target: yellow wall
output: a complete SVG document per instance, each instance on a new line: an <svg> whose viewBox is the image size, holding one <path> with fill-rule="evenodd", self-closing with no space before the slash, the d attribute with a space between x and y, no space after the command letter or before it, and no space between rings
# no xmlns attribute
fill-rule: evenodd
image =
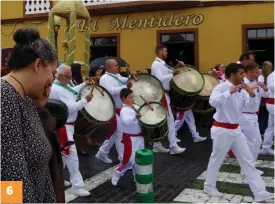
<svg viewBox="0 0 275 204"><path fill-rule="evenodd" d="M192 25L166 28L160 27L128 30L130 29L108 31L110 18L129 16L129 20L134 19L142 19L146 18L150 19L153 15L160 16L160 11L155 12L135 13L126 15L104 16L99 19L98 24L99 29L92 34L120 33L120 56L132 66L134 70L142 70L145 68L150 67L154 58L154 49L157 43L157 30L176 29L198 28L199 56L199 68L203 71L210 69L214 64L219 63L226 64L237 61L242 50L242 24L259 24L274 23L274 3L264 3L260 4L251 4L232 6L219 7L197 8L181 10L180 16L199 14L204 15L204 21L199 25ZM1 15L5 20L9 14L12 18L22 16L22 5L20 8L20 2L3 2ZM12 34L8 36L3 35L11 34L16 24L11 25L2 25L2 42L1 47L4 48L13 46ZM77 45L75 60L84 61L84 33L78 32L76 41ZM42 37L47 37L47 21L39 21L35 22L30 22L16 25L16 29L25 26L36 26L40 31ZM64 19L61 24L61 28L59 34L59 58L63 60L63 51L61 44L64 39ZM170 16L172 11L164 11L164 16Z"/></svg>

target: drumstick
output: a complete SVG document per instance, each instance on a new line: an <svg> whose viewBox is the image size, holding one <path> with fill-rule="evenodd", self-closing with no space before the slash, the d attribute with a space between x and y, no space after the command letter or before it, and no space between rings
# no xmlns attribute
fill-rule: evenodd
<svg viewBox="0 0 275 204"><path fill-rule="evenodd" d="M133 74L131 74L135 81L138 81L138 78Z"/></svg>
<svg viewBox="0 0 275 204"><path fill-rule="evenodd" d="M140 95L140 96L149 107L152 111L154 110L148 102Z"/></svg>

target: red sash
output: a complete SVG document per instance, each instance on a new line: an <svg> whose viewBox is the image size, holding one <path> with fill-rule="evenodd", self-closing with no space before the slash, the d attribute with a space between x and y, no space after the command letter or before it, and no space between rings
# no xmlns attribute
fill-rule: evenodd
<svg viewBox="0 0 275 204"><path fill-rule="evenodd" d="M129 161L131 157L132 153L132 144L131 137L135 137L142 136L142 133L137 134L133 134L123 133L122 140L121 142L125 145L124 146L123 159L120 166L119 166L117 170L119 171L123 171L122 170Z"/></svg>
<svg viewBox="0 0 275 204"><path fill-rule="evenodd" d="M166 98L165 93L168 93L168 91L164 89L164 93L163 97L161 101L161 103L167 110L168 111L168 103ZM170 113L168 113L168 114L169 114Z"/></svg>
<svg viewBox="0 0 275 204"><path fill-rule="evenodd" d="M274 105L274 98L268 98L266 103L269 104Z"/></svg>
<svg viewBox="0 0 275 204"><path fill-rule="evenodd" d="M107 134L106 140L109 140L114 133L116 132L117 128L117 123L116 114L120 115L120 113L121 109L117 108L116 109L116 113L114 117L110 120L109 125L109 130Z"/></svg>
<svg viewBox="0 0 275 204"><path fill-rule="evenodd" d="M178 112L178 115L177 120L182 120L184 116L184 112Z"/></svg>
<svg viewBox="0 0 275 204"><path fill-rule="evenodd" d="M69 148L67 148L66 149L65 146L68 142L68 139L66 130L66 126L64 125L63 127L56 131L56 133L59 139L59 143L62 149L63 147L64 149L65 147L64 152L65 155L69 155Z"/></svg>
<svg viewBox="0 0 275 204"><path fill-rule="evenodd" d="M215 121L214 120L213 126L220 127L228 129L237 129L239 125L240 124L232 124L226 123L222 123Z"/></svg>

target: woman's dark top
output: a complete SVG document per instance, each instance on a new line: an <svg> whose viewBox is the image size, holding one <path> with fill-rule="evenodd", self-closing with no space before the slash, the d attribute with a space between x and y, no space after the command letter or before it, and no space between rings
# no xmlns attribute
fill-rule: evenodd
<svg viewBox="0 0 275 204"><path fill-rule="evenodd" d="M1 78L1 161L1 181L23 181L23 203L51 203L56 202L56 198L52 182L49 168L49 164L52 154L52 149L49 141L45 134L35 106L32 99L28 97L22 98L12 85Z"/></svg>
<svg viewBox="0 0 275 204"><path fill-rule="evenodd" d="M57 136L55 132L56 123L55 118L51 116L47 109L40 105L36 104L36 105L38 112L40 118L46 135L51 145L52 151L52 156L49 163L49 167L52 181L53 181L53 185L56 196L56 199L57 203L65 203L64 185L63 170L63 164L62 159L61 152Z"/></svg>

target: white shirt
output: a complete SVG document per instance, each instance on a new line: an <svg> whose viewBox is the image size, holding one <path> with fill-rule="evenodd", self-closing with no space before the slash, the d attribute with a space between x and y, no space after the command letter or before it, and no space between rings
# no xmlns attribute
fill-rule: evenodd
<svg viewBox="0 0 275 204"><path fill-rule="evenodd" d="M123 108L121 109L120 116L122 128L122 132L130 134L138 134L142 132L141 127L137 118L136 117L137 114L134 109L124 104L123 103Z"/></svg>
<svg viewBox="0 0 275 204"><path fill-rule="evenodd" d="M239 124L240 118L244 105L247 105L247 107L255 107L256 97L252 98L251 98L245 90L238 91L231 95L230 93L230 89L232 85L232 83L227 80L226 79L226 83L218 84L213 90L209 101L210 105L216 108L216 112L213 117L217 122L233 124Z"/></svg>
<svg viewBox="0 0 275 204"><path fill-rule="evenodd" d="M269 91L269 98L274 98L274 70L267 78L267 87Z"/></svg>
<svg viewBox="0 0 275 204"><path fill-rule="evenodd" d="M258 82L260 82L264 83L264 76L262 75L261 74L258 78Z"/></svg>
<svg viewBox="0 0 275 204"><path fill-rule="evenodd" d="M253 107L247 107L247 105L245 105L242 112L244 112L255 113L259 111L260 103L261 103L261 99L262 97L267 98L269 94L269 92L263 92L265 91L261 88L256 88L258 89L254 89L255 97L256 98L255 102L255 106ZM251 81L249 81L245 76L244 80L244 84L245 83L249 85L253 85L257 84L257 80Z"/></svg>
<svg viewBox="0 0 275 204"><path fill-rule="evenodd" d="M173 77L172 70L169 69L166 65L165 61L157 57L153 63L151 69L151 74L153 75L160 80L165 90L170 90L170 82Z"/></svg>
<svg viewBox="0 0 275 204"><path fill-rule="evenodd" d="M119 74L112 74L108 72L104 72L106 73L100 78L99 84L103 87L108 90L108 91L112 96L115 102L116 108L122 109L123 104L120 98L120 92L123 88L127 88L126 85L124 85L117 80L111 76L109 75L112 75L120 80L125 83L128 79L129 78L123 77Z"/></svg>
<svg viewBox="0 0 275 204"><path fill-rule="evenodd" d="M51 92L49 98L59 100L63 102L67 105L69 113L68 120L67 118L67 123L72 123L76 120L78 115L78 111L80 110L88 103L86 99L85 98L77 102L76 103L77 97L78 96L74 94L62 87L58 85L54 84L53 83L51 90ZM85 83L83 83L79 85L74 87L69 87L77 92L78 92L87 84Z"/></svg>

